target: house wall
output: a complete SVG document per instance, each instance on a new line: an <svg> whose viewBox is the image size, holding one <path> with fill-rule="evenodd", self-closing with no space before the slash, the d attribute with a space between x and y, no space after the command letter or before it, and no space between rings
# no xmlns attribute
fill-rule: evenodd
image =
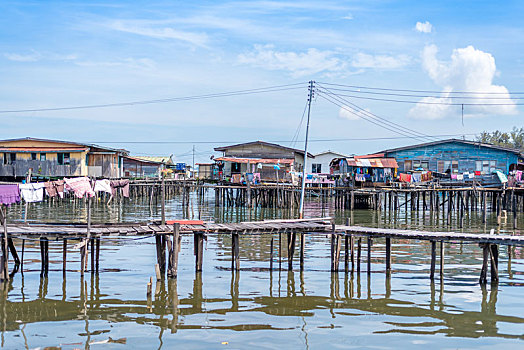
<svg viewBox="0 0 524 350"><path fill-rule="evenodd" d="M0 152L0 177L25 177L31 168L33 175L47 176L52 177L75 176L82 176L87 175L85 164L86 151L80 152L69 152L65 151L60 153L70 153L70 164L59 165L57 156L59 152ZM4 164L4 160L5 156L10 157L11 153L16 153L16 161L12 164ZM46 161L40 161L40 154L45 153L46 157ZM37 160L32 160L32 153L37 153Z"/></svg>
<svg viewBox="0 0 524 350"><path fill-rule="evenodd" d="M124 158L123 163L123 176L131 178L150 177L158 177L161 166L161 164L157 164L159 165L149 163L141 162L132 159Z"/></svg>
<svg viewBox="0 0 524 350"><path fill-rule="evenodd" d="M338 158L342 156L341 155L333 153L325 153L323 154L317 155L316 154L314 159L308 159L308 166L307 172L312 174L313 170L313 164L320 164L321 168L321 173L324 174L330 174L330 163L334 158Z"/></svg>
<svg viewBox="0 0 524 350"><path fill-rule="evenodd" d="M295 152L277 147L261 144L252 144L250 145L246 145L231 147L225 150L224 155L227 157L261 158L266 159L278 158L282 158L293 159L295 156Z"/></svg>
<svg viewBox="0 0 524 350"><path fill-rule="evenodd" d="M106 152L102 154L100 153L89 153L87 157L88 157L88 172L89 176L101 177L110 178L117 178L121 176L120 169L120 158L117 153Z"/></svg>
<svg viewBox="0 0 524 350"><path fill-rule="evenodd" d="M510 165L518 162L518 156L512 152L456 142L450 142L441 144L418 147L404 150L394 151L385 151L385 157L394 157L399 165L399 171L406 171L405 166L406 161L427 161L429 166L429 171L436 171L443 170L438 168L439 161L457 161L456 173L470 172L478 170L479 162L488 162L488 170L484 173L491 173L491 168L495 168L508 174Z"/></svg>

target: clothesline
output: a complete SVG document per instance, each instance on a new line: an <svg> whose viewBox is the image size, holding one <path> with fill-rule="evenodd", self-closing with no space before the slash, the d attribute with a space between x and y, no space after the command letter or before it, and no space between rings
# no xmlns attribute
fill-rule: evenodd
<svg viewBox="0 0 524 350"><path fill-rule="evenodd" d="M75 178L65 178L61 180L42 182L16 184L0 185L0 204L9 205L19 203L22 199L27 203L39 202L43 201L44 194L51 198L56 197L64 198L64 193L68 192L72 192L76 198L94 197L96 192L104 192L108 193L112 196L116 195L119 188L123 197L129 198L129 179L117 180L112 180L104 179L91 181L88 177L77 177Z"/></svg>

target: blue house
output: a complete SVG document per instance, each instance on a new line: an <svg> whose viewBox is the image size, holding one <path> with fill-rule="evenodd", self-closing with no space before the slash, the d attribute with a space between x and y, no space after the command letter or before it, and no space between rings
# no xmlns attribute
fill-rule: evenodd
<svg viewBox="0 0 524 350"><path fill-rule="evenodd" d="M396 159L401 173L422 168L433 172L456 174L469 173L474 173L477 175L490 175L494 170L499 170L506 174L513 170L524 170L524 164L523 156L520 150L501 147L490 144L486 144L472 141L456 139L450 139L391 149L383 151L385 157Z"/></svg>

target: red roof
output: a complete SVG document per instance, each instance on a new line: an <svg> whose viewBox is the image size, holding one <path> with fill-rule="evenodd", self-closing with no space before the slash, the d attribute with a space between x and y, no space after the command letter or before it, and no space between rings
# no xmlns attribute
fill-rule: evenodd
<svg viewBox="0 0 524 350"><path fill-rule="evenodd" d="M347 162L348 166L364 167L381 168L398 168L398 164L394 158L380 158L362 159L364 158L357 159L347 158Z"/></svg>
<svg viewBox="0 0 524 350"><path fill-rule="evenodd" d="M240 163L247 163L254 164L258 163L269 164L288 164L290 165L294 163L294 159L273 159L251 158L247 158L227 157L219 157L214 159L217 161L233 162Z"/></svg>
<svg viewBox="0 0 524 350"><path fill-rule="evenodd" d="M364 155L356 156L352 157L356 159L360 159L364 158L366 159L375 158L384 158L385 154L383 153L377 153L373 154Z"/></svg>

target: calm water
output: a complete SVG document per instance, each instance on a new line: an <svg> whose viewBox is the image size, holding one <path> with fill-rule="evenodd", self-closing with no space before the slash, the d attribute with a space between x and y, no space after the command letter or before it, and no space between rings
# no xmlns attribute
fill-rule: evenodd
<svg viewBox="0 0 524 350"><path fill-rule="evenodd" d="M61 242L51 242L49 279L39 279L39 249L36 241L26 241L23 276L19 272L11 283L2 287L0 306L1 346L10 349L55 347L64 349L83 348L171 348L175 346L190 348L381 348L483 348L501 347L524 348L524 264L522 248L514 247L509 261L506 247L500 248L500 284L483 288L478 284L482 254L478 246L470 244L446 244L444 279L431 283L429 277L429 244L411 241L393 240L393 273L386 279L384 261L385 249L383 240L374 240L371 275L366 272L365 253L360 274L330 273L329 238L319 234L306 236L305 271L286 272L286 257L282 256L282 271L278 271L278 244L274 248L275 254L274 271L269 271L270 236L240 237L241 272L231 272L231 243L228 236L210 236L205 244L203 273L195 273L192 237L183 236L178 281L153 282L154 296L148 301L145 285L154 274L155 250L154 239L115 239L102 244L99 277L87 273L82 280L78 272L79 255L70 244L67 279L61 277ZM260 210L216 210L211 199L203 205L193 204L189 210L183 210L178 199L171 200L166 207L167 218L182 217L231 221L289 217L290 211ZM405 228L456 229L454 220L449 228L444 218L420 213L401 213L394 215L362 210L353 213L354 224ZM86 216L84 205L70 203L30 205L26 216L24 206L13 206L9 212L11 220L25 218L29 221L83 221ZM93 209L93 220L98 222L145 221L159 218L160 211L146 201L133 201L107 206L100 202ZM318 202L308 202L307 216L335 216L340 223L350 214L325 208ZM496 227L492 216L484 227L480 222L480 217L474 213L465 218L465 232L484 232ZM512 226L502 224L501 232L512 232Z"/></svg>

